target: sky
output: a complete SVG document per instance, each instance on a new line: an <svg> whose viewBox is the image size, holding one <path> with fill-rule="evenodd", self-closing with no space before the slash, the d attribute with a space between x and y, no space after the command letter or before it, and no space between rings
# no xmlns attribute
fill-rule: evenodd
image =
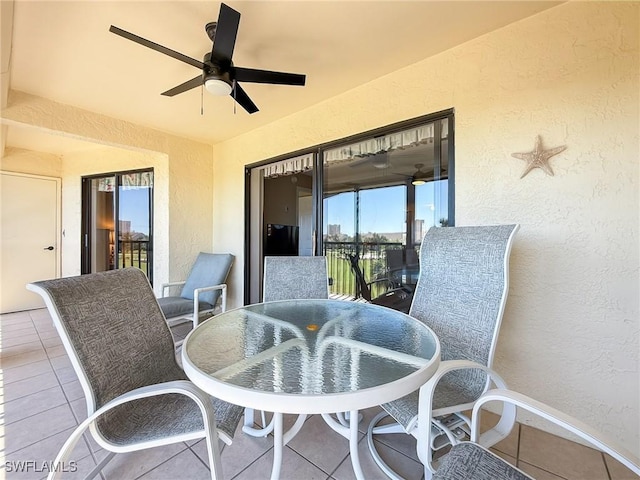
<svg viewBox="0 0 640 480"><path fill-rule="evenodd" d="M383 233L404 232L406 186L396 186L384 188L362 190L360 200L361 215L360 222L360 233L374 232ZM148 189L123 189L120 193L120 220L131 220L131 230L149 235L148 202ZM352 191L330 197L325 200L324 211L325 215L324 228L326 233L328 224L341 224L341 233L353 236L355 227L354 216L355 209L354 202L355 195ZM446 190L439 195L444 197L440 202L436 202L435 197L436 182L429 182L424 185L416 187L416 219L425 219L425 228L439 224L440 218L447 217L446 186L446 181L442 181Z"/></svg>
<svg viewBox="0 0 640 480"><path fill-rule="evenodd" d="M365 190L361 190L360 205L361 210L360 227L360 233L376 232L383 233L404 232L406 186L401 186ZM435 225L439 225L440 218L447 218L447 207L446 180L438 183L444 184L444 192L438 192L436 182L432 182L416 187L416 219L425 220L425 228ZM341 224L341 233L353 236L354 232L355 193L347 192L330 197L325 200L324 209L325 218L324 227L326 233L328 224ZM435 200L436 192L441 197L440 203Z"/></svg>
<svg viewBox="0 0 640 480"><path fill-rule="evenodd" d="M119 218L123 221L131 221L131 231L147 234L149 234L149 190L146 188L136 188L134 189L121 189L119 195Z"/></svg>

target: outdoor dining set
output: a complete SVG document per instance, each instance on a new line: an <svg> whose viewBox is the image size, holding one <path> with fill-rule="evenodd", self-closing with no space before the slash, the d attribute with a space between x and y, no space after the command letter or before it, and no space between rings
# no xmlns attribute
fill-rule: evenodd
<svg viewBox="0 0 640 480"><path fill-rule="evenodd" d="M640 474L640 460L615 442L573 418L511 389L492 365L509 289L509 259L518 225L431 228L426 234L419 249L419 273L407 296L407 309L394 309L380 302L330 299L326 256L266 256L263 267L262 302L226 310L226 279L235 258L230 254L200 254L186 283L166 288L182 288L179 295L156 298L145 274L134 268L35 282L27 286L44 299L83 388L89 417L73 431L55 461L67 462L77 441L88 431L102 448L110 452L86 478L97 475L116 453L205 438L212 479L225 479L219 440L229 445L237 433L257 437L273 436L274 454L271 479L280 479L284 447L303 427L308 415L319 414L334 432L349 440L350 459L356 479L365 479L358 450L360 411L380 405L382 411L367 426L368 451L384 476L401 479L377 451L376 435L398 434L415 436L417 457L424 466L424 478L453 479L517 479L532 478L487 449L510 434L519 407L556 423ZM502 402L500 419L493 428L480 432L480 411L490 402ZM168 327L183 322L192 327L185 340L176 341ZM284 414L296 415L293 425L285 429ZM62 471L53 471L49 478L56 478Z"/></svg>

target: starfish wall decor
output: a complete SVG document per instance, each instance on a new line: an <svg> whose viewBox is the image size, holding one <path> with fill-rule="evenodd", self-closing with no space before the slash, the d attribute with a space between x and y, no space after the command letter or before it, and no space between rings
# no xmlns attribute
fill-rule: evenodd
<svg viewBox="0 0 640 480"><path fill-rule="evenodd" d="M563 151L568 147L564 146L560 146L546 150L543 149L541 137L537 135L535 145L533 151L525 153L512 153L513 157L526 161L527 164L520 178L522 178L528 174L533 168L541 168L547 175L554 176L554 173L549 164L549 158Z"/></svg>

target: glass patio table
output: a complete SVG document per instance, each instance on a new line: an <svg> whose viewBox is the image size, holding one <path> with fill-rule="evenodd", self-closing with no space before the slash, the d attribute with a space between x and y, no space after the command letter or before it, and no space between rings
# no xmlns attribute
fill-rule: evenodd
<svg viewBox="0 0 640 480"><path fill-rule="evenodd" d="M279 479L283 448L302 427L307 414L320 414L332 429L349 439L352 465L357 479L364 479L358 456L358 411L400 398L420 388L436 372L440 359L440 347L436 335L422 323L403 313L371 304L332 300L288 300L250 305L222 313L200 324L185 340L182 351L183 367L188 377L201 389L222 400L251 409L273 412L274 460L271 479ZM286 413L300 415L288 432L283 432L282 415ZM329 414L347 411L347 416L339 414L336 419ZM245 423L245 431L257 432Z"/></svg>

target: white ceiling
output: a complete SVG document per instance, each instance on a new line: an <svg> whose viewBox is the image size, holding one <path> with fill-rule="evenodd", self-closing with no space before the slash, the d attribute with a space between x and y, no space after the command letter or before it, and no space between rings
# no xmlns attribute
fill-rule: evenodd
<svg viewBox="0 0 640 480"><path fill-rule="evenodd" d="M217 19L220 2L152 1L41 1L15 0L11 65L11 88L155 129L213 144L262 126L476 37L560 3L549 1L267 1L229 1L228 5L242 13L233 60L237 66L307 74L307 84L303 87L280 86L244 83L243 87L261 110L250 116L239 106L235 115L232 98L204 95L204 114L200 115L201 89L197 88L174 97L163 97L160 93L197 75L198 69L108 32L111 24L199 60L212 48L203 25ZM32 131L15 133L12 126L6 140L8 146L24 147L31 139ZM73 139L59 137L64 146L48 145L49 150L72 148Z"/></svg>

